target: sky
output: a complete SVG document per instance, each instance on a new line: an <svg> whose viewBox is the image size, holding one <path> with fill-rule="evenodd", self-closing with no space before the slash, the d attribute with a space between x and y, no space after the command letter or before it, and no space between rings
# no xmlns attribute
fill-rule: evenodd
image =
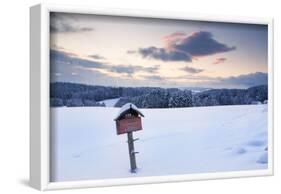
<svg viewBox="0 0 281 194"><path fill-rule="evenodd" d="M64 82L81 83L93 85L137 87L143 86L160 87L195 87L218 88L246 88L254 86L268 84L268 32L267 25L227 23L181 20L123 17L119 17L85 14L63 13L50 13L50 52L51 82Z"/></svg>

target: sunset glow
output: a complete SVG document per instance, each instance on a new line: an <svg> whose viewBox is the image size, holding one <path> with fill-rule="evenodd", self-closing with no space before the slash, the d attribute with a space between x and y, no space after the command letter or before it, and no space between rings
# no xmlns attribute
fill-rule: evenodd
<svg viewBox="0 0 281 194"><path fill-rule="evenodd" d="M125 86L149 86L172 87L201 87L224 88L245 88L256 85L267 84L268 60L268 30L266 25L224 23L175 20L153 19L73 14L67 13L51 13L51 23L50 27L51 37L51 81L83 83L94 85Z"/></svg>

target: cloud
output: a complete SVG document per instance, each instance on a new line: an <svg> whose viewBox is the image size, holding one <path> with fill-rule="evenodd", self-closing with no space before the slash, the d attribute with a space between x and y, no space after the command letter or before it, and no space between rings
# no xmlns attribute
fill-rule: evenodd
<svg viewBox="0 0 281 194"><path fill-rule="evenodd" d="M51 81L59 81L78 82L106 85L126 85L130 86L134 85L149 86L161 86L165 83L168 87L179 85L207 87L220 88L246 88L259 85L266 85L268 80L268 73L258 72L222 78L223 77L215 77L205 76L198 74L204 70L202 69L198 69L187 66L183 68L190 74L176 77L172 76L159 75L158 71L161 66L157 65L151 67L147 67L135 65L114 65L106 63L84 59L70 52L52 49L50 52ZM142 81L136 79L132 79L132 75L138 72L144 72ZM120 75L116 76L109 73L116 73Z"/></svg>
<svg viewBox="0 0 281 194"><path fill-rule="evenodd" d="M53 33L69 33L80 32L84 32L93 31L94 29L89 27L77 25L79 24L79 20L76 19L78 18L72 17L70 15L62 13L51 13L50 16L50 31Z"/></svg>
<svg viewBox="0 0 281 194"><path fill-rule="evenodd" d="M192 67L186 66L180 69L182 70L189 73L194 74L195 74L205 71L202 69L194 68Z"/></svg>
<svg viewBox="0 0 281 194"><path fill-rule="evenodd" d="M167 78L166 76L167 81L172 79L178 81L184 81L188 82L192 81L192 84L188 86L204 87L217 88L247 88L260 85L267 85L268 81L268 74L263 72L254 72L256 73L243 74L236 76L230 76L224 78L220 77L200 76L196 74L192 74L185 76L180 76L172 78Z"/></svg>
<svg viewBox="0 0 281 194"><path fill-rule="evenodd" d="M174 49L189 53L192 56L197 57L210 55L218 53L227 52L236 49L236 47L230 47L225 44L221 43L214 39L212 33L204 31L198 31L200 32L196 32L191 35L184 38L178 43L176 44L172 44Z"/></svg>
<svg viewBox="0 0 281 194"><path fill-rule="evenodd" d="M143 58L156 59L164 61L191 61L191 56L187 53L180 52L176 51L170 52L163 48L151 47L147 47L149 48L139 48L137 52L137 53L142 54L141 55ZM128 53L136 53L135 51L128 51Z"/></svg>
<svg viewBox="0 0 281 194"><path fill-rule="evenodd" d="M181 84L182 87L183 85L190 86L199 87L220 88L247 88L260 85L267 85L268 78L268 74L267 73L259 72L254 72L256 73L244 74L236 76L232 76L223 78L219 77L201 76L200 76L196 74L191 74L183 76L178 76L174 77L168 76L157 76L159 75L144 76L144 78L150 80L155 81L159 81L159 82L164 80L166 84L175 85Z"/></svg>
<svg viewBox="0 0 281 194"><path fill-rule="evenodd" d="M260 72L256 72L254 73L246 74L237 76L233 76L225 78L219 78L221 79L217 82L223 84L238 86L243 87L250 87L260 85L267 85L268 83L268 74L266 73Z"/></svg>
<svg viewBox="0 0 281 194"><path fill-rule="evenodd" d="M215 77L205 76L201 76L194 74L190 74L188 75L173 77L166 77L166 79L175 80L180 81L178 80L185 81L195 81L200 83L200 82L204 83L202 82L213 82L218 80L219 79Z"/></svg>
<svg viewBox="0 0 281 194"><path fill-rule="evenodd" d="M213 64L217 64L224 63L227 59L228 58L220 57L222 58L217 58L213 63Z"/></svg>
<svg viewBox="0 0 281 194"><path fill-rule="evenodd" d="M173 50L173 45L179 43L186 35L185 33L181 32L175 32L173 33L168 35L163 37L163 39L162 37L165 46L164 47L169 50Z"/></svg>
<svg viewBox="0 0 281 194"><path fill-rule="evenodd" d="M88 55L88 57L98 60L105 59L105 57L95 54L91 55Z"/></svg>
<svg viewBox="0 0 281 194"><path fill-rule="evenodd" d="M59 50L57 50L51 49L50 53L51 65L51 71L55 73L63 73L69 69L86 69L103 70L107 72L112 72L121 74L125 74L129 76L133 75L137 72L156 73L158 71L159 67L158 65L151 67L146 67L135 65L113 65L101 62L84 59L72 53Z"/></svg>
<svg viewBox="0 0 281 194"><path fill-rule="evenodd" d="M66 52L65 50L50 49L50 56L51 82L67 82L82 83L96 85L121 86L126 86L130 87L135 86L158 86L158 82L154 80L147 78L143 80L136 79L132 79L133 75L138 72L144 72L148 76L157 73L160 66L156 65L151 67L136 66L130 65L114 65L106 63L84 59L70 52ZM118 74L118 76L112 74L109 72L113 72ZM164 85L165 83L161 84Z"/></svg>
<svg viewBox="0 0 281 194"><path fill-rule="evenodd" d="M124 73L128 75L131 75L135 73L140 71L150 73L156 73L158 71L159 67L160 66L148 67L139 66L125 65L113 65L115 66L110 65L112 66L107 66L107 70L111 72L122 73Z"/></svg>
<svg viewBox="0 0 281 194"><path fill-rule="evenodd" d="M77 55L70 52L68 52L60 50L51 49L50 52L51 67L55 68L59 68L60 66L73 67L75 66L76 67L78 66L88 68L103 68L104 66L104 64L99 62L88 60L80 58Z"/></svg>
<svg viewBox="0 0 281 194"><path fill-rule="evenodd" d="M144 76L142 77L149 80L160 81L165 80L165 78L161 76L155 75L146 75L148 76Z"/></svg>
<svg viewBox="0 0 281 194"><path fill-rule="evenodd" d="M163 39L165 44L163 48L159 48L152 46L145 48L140 48L136 51L130 51L127 53L136 53L140 54L143 58L147 58L160 60L165 61L183 61L188 62L192 61L192 58L207 56L219 53L227 52L237 49L233 46L231 47L218 41L214 39L212 32L203 31L199 31L189 35L179 32L174 33L164 37Z"/></svg>

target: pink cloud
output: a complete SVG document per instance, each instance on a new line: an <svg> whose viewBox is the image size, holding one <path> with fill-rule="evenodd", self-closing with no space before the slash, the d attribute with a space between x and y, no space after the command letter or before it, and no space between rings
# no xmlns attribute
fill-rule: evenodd
<svg viewBox="0 0 281 194"><path fill-rule="evenodd" d="M201 57L208 56L220 53L228 52L236 49L236 46L229 46L224 43L222 43L215 39L212 33L207 31L199 31L189 34L180 32L176 32L161 38L164 43L163 47L159 47L151 46L144 48L140 48L136 51L128 51L128 53L134 53L136 52L142 55L143 59L144 58L156 59L164 61L182 61L191 62L193 59ZM227 59L221 59L215 63L223 62Z"/></svg>
<svg viewBox="0 0 281 194"><path fill-rule="evenodd" d="M217 64L224 63L227 59L228 58L220 57L222 58L217 58L213 63L213 64Z"/></svg>
<svg viewBox="0 0 281 194"><path fill-rule="evenodd" d="M182 32L175 32L173 33L163 37L162 39L164 43L164 48L166 48L168 50L174 50L173 44L174 45L182 41L183 38L186 37L186 34Z"/></svg>

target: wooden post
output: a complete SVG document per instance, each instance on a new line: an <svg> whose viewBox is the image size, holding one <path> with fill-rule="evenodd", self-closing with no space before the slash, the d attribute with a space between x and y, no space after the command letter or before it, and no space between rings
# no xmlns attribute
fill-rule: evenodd
<svg viewBox="0 0 281 194"><path fill-rule="evenodd" d="M135 154L139 152L135 152L134 149L134 142L135 140L133 138L133 132L131 131L132 132L128 132L127 135L128 139L128 143L129 155L130 159L131 173L136 173L137 166L136 165L136 159Z"/></svg>

